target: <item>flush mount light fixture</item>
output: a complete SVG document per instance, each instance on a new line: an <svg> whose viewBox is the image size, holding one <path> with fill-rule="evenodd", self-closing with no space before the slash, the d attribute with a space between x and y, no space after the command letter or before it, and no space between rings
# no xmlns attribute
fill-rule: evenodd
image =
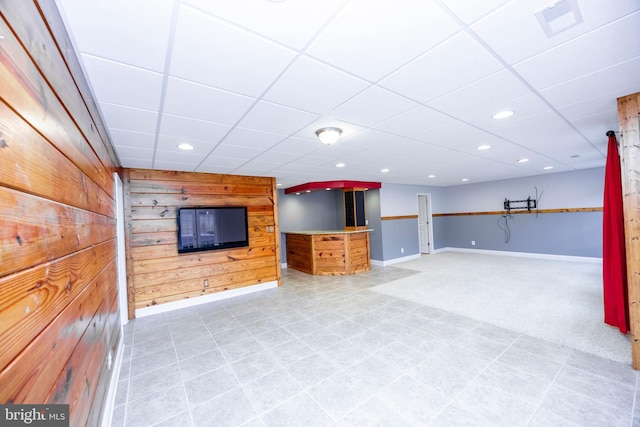
<svg viewBox="0 0 640 427"><path fill-rule="evenodd" d="M490 149L491 147L491 145L481 145L477 147L477 150L481 151Z"/></svg>
<svg viewBox="0 0 640 427"><path fill-rule="evenodd" d="M506 110L495 113L492 117L492 118L497 120L507 118L511 116L515 113L513 110Z"/></svg>
<svg viewBox="0 0 640 427"><path fill-rule="evenodd" d="M182 150L189 151L194 149L194 146L190 144L186 143L182 143L177 146L177 147Z"/></svg>
<svg viewBox="0 0 640 427"><path fill-rule="evenodd" d="M384 168L380 170L382 171L380 172L384 173L388 173L390 170L388 168Z"/></svg>
<svg viewBox="0 0 640 427"><path fill-rule="evenodd" d="M338 163L337 162L336 167L341 168L346 166L345 163Z"/></svg>
<svg viewBox="0 0 640 427"><path fill-rule="evenodd" d="M519 163L524 163L529 161L531 159L526 158L522 158L516 161Z"/></svg>
<svg viewBox="0 0 640 427"><path fill-rule="evenodd" d="M316 130L316 134L319 140L326 145L331 145L337 142L342 132L342 130L338 128L334 127L327 127Z"/></svg>
<svg viewBox="0 0 640 427"><path fill-rule="evenodd" d="M547 170L553 169L553 166L546 166L542 169Z"/></svg>

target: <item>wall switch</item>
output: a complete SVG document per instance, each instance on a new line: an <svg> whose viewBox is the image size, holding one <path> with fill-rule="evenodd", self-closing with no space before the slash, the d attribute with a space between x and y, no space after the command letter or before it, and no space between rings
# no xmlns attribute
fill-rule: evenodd
<svg viewBox="0 0 640 427"><path fill-rule="evenodd" d="M475 240L472 240L471 243L472 246L475 246Z"/></svg>
<svg viewBox="0 0 640 427"><path fill-rule="evenodd" d="M204 286L205 288L209 286L209 282L208 279L205 279L204 282Z"/></svg>
<svg viewBox="0 0 640 427"><path fill-rule="evenodd" d="M404 253L404 248L401 248L400 252L403 253Z"/></svg>

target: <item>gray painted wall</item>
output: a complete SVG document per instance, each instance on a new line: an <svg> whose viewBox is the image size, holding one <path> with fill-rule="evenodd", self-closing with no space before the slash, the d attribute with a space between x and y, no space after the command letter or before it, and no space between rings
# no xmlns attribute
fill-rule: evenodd
<svg viewBox="0 0 640 427"><path fill-rule="evenodd" d="M306 193L285 195L283 190L278 190L278 214L279 226L281 233L281 262L286 263L286 237L283 233L287 231L316 230L331 230L342 229L343 226L336 214L338 210L336 203L337 198L336 193L341 193L341 191L334 190L330 191L317 191Z"/></svg>
<svg viewBox="0 0 640 427"><path fill-rule="evenodd" d="M387 220L381 221L382 229L383 257L383 261L393 260L392 259L405 257L419 253L418 219L413 218L411 219Z"/></svg>
<svg viewBox="0 0 640 427"><path fill-rule="evenodd" d="M602 212L573 212L565 213L532 214L524 214L512 215L508 222L510 238L507 244L505 232L499 228L497 222L500 218L500 225L505 229L505 222L500 215L483 215L438 217L438 227L443 236L439 241L437 248L446 247L492 250L559 255L593 257L602 257ZM475 240L475 247L470 243Z"/></svg>

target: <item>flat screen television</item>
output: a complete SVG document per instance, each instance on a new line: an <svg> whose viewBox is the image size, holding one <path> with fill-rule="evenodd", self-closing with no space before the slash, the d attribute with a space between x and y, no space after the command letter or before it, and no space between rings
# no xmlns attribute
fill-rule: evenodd
<svg viewBox="0 0 640 427"><path fill-rule="evenodd" d="M178 237L178 253L214 250L249 246L247 207L190 207L188 208L178 208L177 213Z"/></svg>

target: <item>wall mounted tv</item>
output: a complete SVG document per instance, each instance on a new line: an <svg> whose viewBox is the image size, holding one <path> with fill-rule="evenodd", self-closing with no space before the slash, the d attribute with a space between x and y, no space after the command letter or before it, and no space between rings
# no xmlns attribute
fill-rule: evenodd
<svg viewBox="0 0 640 427"><path fill-rule="evenodd" d="M248 223L246 207L190 207L188 208L179 208L177 212L178 234L178 253L214 250L248 246Z"/></svg>

